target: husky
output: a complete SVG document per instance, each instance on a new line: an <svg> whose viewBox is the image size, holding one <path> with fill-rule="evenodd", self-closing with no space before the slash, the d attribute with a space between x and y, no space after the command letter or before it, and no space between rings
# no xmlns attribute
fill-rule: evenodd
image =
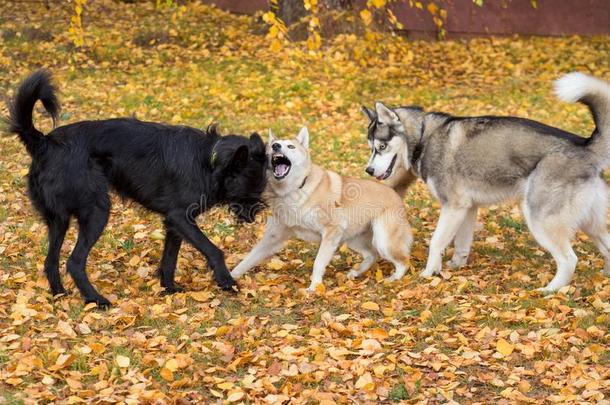
<svg viewBox="0 0 610 405"><path fill-rule="evenodd" d="M577 258L571 246L571 240L577 230L582 230L591 238L605 259L604 275L610 276L610 239L606 226L607 204L607 186L602 176L604 169L610 165L610 83L575 71L555 81L555 93L562 101L580 102L588 106L592 113L596 128L590 137L586 138L534 121L522 118L489 116L471 117L456 117L444 113L426 112L418 106L390 108L378 101L374 110L362 107L370 122L368 128L368 141L372 151L366 170L369 175L388 181L396 188L405 189L414 177L421 178L441 205L440 217L430 243L427 264L420 276L428 277L441 273L443 252L453 239L455 250L448 267L456 268L465 265L471 248L478 207L516 199L521 199L523 212L529 228L538 243L551 254L557 265L555 276L541 291L549 293L568 285L574 274Z"/></svg>
<svg viewBox="0 0 610 405"><path fill-rule="evenodd" d="M397 193L388 186L369 180L344 177L312 163L309 151L309 131L303 126L296 139L278 140L269 130L268 153L269 163L267 185L263 198L273 212L267 222L263 238L231 273L233 279L238 279L251 269L278 252L289 238L294 237L310 242L319 242L320 246L314 264L309 291L314 291L322 281L326 268L339 246L345 243L349 248L364 256L359 268L350 271L347 276L353 279L365 273L376 261L378 255L395 265L395 272L387 279L391 281L402 279L406 271L413 238L403 202Z"/></svg>

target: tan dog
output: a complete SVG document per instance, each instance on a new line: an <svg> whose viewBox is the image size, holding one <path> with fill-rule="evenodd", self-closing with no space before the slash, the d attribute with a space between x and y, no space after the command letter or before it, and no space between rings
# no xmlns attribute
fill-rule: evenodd
<svg viewBox="0 0 610 405"><path fill-rule="evenodd" d="M309 291L314 291L317 285L321 284L326 268L339 246L345 242L349 248L364 256L358 270L352 269L347 277L354 278L364 273L375 263L378 255L394 264L396 272L388 279L392 281L402 278L406 272L412 241L412 235L403 202L397 193L389 187L380 183L368 180L348 178L313 164L310 159L308 144L309 136L308 129L304 126L294 140L276 140L270 130L269 137L269 158L268 181L265 199L272 211L272 215L268 220L263 238L230 275L236 279L280 250L286 240L294 237L311 242L320 242L320 247L314 263Z"/></svg>

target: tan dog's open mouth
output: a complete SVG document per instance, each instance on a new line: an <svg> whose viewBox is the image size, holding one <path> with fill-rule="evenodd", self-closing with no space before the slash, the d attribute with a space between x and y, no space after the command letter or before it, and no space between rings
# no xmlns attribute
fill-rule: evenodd
<svg viewBox="0 0 610 405"><path fill-rule="evenodd" d="M289 159L284 155L280 153L274 153L271 158L271 163L273 174L276 179L281 179L285 178L288 174L291 168L291 163Z"/></svg>

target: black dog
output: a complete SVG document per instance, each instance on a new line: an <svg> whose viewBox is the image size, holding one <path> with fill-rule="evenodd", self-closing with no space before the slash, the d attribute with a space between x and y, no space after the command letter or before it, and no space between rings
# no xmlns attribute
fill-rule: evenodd
<svg viewBox="0 0 610 405"><path fill-rule="evenodd" d="M171 126L128 119L114 119L98 121L84 121L56 128L46 137L34 127L32 117L34 105L39 99L55 122L59 111L59 105L49 72L40 69L23 81L10 107L10 131L18 134L32 158L28 179L29 196L34 206L44 217L49 231L49 247L44 269L54 295L65 293L59 273L59 253L71 217L76 217L79 227L77 243L67 262L67 270L86 301L106 308L111 303L96 291L89 281L85 271L88 254L100 236L107 222L110 209L109 189L114 189L122 196L135 200L147 208L164 216L166 234L164 250L159 270L161 284L169 294L183 289L173 282L177 258L182 241L186 240L205 256L217 282L225 290L236 285L226 267L223 252L202 233L194 221L195 216L213 206L228 204L231 211L242 221L252 222L261 206L261 194L265 186L265 144L257 133L248 138L236 135L220 136L214 127L204 131L182 126Z"/></svg>

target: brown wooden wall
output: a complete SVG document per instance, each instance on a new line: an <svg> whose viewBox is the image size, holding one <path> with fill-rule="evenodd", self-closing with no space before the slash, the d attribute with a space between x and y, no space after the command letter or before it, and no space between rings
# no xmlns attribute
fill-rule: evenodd
<svg viewBox="0 0 610 405"><path fill-rule="evenodd" d="M268 10L268 0L203 0L203 3L208 4L213 4L222 9L241 14L253 14L257 11L264 10Z"/></svg>
<svg viewBox="0 0 610 405"><path fill-rule="evenodd" d="M472 0L435 0L434 3L447 10L447 18L445 28L449 36L508 35L512 34L533 35L591 35L610 34L610 0L538 0L538 8L534 10L530 0L485 0L483 7L476 6ZM414 36L429 36L435 34L436 28L427 10L421 10L408 6L408 0L392 5L395 13L406 29L406 34ZM268 8L268 0L202 0L205 2L233 12L251 14ZM428 0L421 0L426 7Z"/></svg>
<svg viewBox="0 0 610 405"><path fill-rule="evenodd" d="M610 34L610 0L539 0L537 9L533 8L530 0L486 0L483 7L476 6L471 0L443 0L436 2L447 10L447 20L445 28L449 34L475 35L488 34L508 35L512 34L535 35L567 35L574 34L587 35ZM427 11L413 9L405 4L394 9L397 16L407 29L414 32L427 32L434 31L435 27Z"/></svg>

